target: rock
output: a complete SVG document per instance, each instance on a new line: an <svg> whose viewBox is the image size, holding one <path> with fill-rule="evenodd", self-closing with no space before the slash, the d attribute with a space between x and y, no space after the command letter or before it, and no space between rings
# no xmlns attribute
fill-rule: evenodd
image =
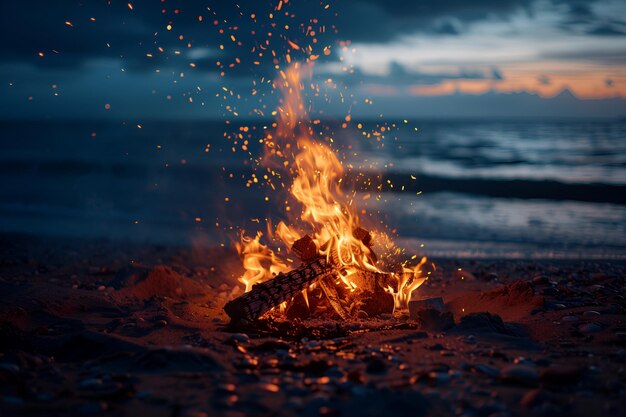
<svg viewBox="0 0 626 417"><path fill-rule="evenodd" d="M568 384L576 384L581 378L583 374L583 369L579 367L563 365L564 366L552 366L542 371L540 375L540 379L545 382L557 384L561 385Z"/></svg>
<svg viewBox="0 0 626 417"><path fill-rule="evenodd" d="M590 334L597 333L603 330L601 326L599 324L595 323L588 323L580 326L578 329L581 333L586 334Z"/></svg>
<svg viewBox="0 0 626 417"><path fill-rule="evenodd" d="M249 336L247 334L241 333L235 333L228 337L224 342L226 344L234 345L235 344L246 344L250 342Z"/></svg>
<svg viewBox="0 0 626 417"><path fill-rule="evenodd" d="M588 310L583 313L583 317L587 318L591 318L595 317L600 316L600 313L597 311L592 310Z"/></svg>
<svg viewBox="0 0 626 417"><path fill-rule="evenodd" d="M19 374L20 370L19 366L9 363L0 363L0 371L1 371L15 375Z"/></svg>
<svg viewBox="0 0 626 417"><path fill-rule="evenodd" d="M499 280L499 276L497 273L493 272L490 272L485 275L485 280L488 281L497 281Z"/></svg>
<svg viewBox="0 0 626 417"><path fill-rule="evenodd" d="M444 302L442 297L431 298L421 299L413 298L410 300L408 305L410 318L417 320L417 315L420 310L425 309L434 309L443 312L445 308Z"/></svg>
<svg viewBox="0 0 626 417"><path fill-rule="evenodd" d="M421 328L433 331L444 331L454 327L454 320L451 312L446 312L443 313L437 310L433 309L423 309L418 311L416 319L420 324Z"/></svg>
<svg viewBox="0 0 626 417"><path fill-rule="evenodd" d="M512 383L516 384L532 386L536 385L539 379L539 375L534 367L529 366L525 365L511 365L501 370L500 377L503 381Z"/></svg>
<svg viewBox="0 0 626 417"><path fill-rule="evenodd" d="M91 389L96 388L102 386L103 382L101 379L97 378L88 378L90 379L86 379L79 382L79 388L84 389Z"/></svg>
<svg viewBox="0 0 626 417"><path fill-rule="evenodd" d="M564 322L570 322L570 323L579 321L578 317L571 315L566 316L562 317L561 321Z"/></svg>
<svg viewBox="0 0 626 417"><path fill-rule="evenodd" d="M108 403L104 402L91 402L86 404L81 405L78 409L79 414L84 415L92 415L101 413L105 411L109 408Z"/></svg>
<svg viewBox="0 0 626 417"><path fill-rule="evenodd" d="M429 372L428 375L429 380L433 383L437 385L445 385L449 383L451 379L451 377L448 373L438 372Z"/></svg>
<svg viewBox="0 0 626 417"><path fill-rule="evenodd" d="M520 401L520 405L526 408L533 408L539 405L544 402L548 399L546 393L541 389L533 389L526 392Z"/></svg>
<svg viewBox="0 0 626 417"><path fill-rule="evenodd" d="M486 312L481 312L479 313L472 313L462 317L459 324L456 326L455 330L474 333L491 333L508 335L513 336L523 336L522 332L514 326L507 324L505 324L500 316Z"/></svg>
<svg viewBox="0 0 626 417"><path fill-rule="evenodd" d="M366 367L366 373L371 374L383 374L387 372L387 368L386 364L380 359L378 358L374 358L369 361L369 362Z"/></svg>
<svg viewBox="0 0 626 417"><path fill-rule="evenodd" d="M490 377L495 378L499 376L500 374L500 370L494 367L484 364L478 364L473 366L473 369Z"/></svg>

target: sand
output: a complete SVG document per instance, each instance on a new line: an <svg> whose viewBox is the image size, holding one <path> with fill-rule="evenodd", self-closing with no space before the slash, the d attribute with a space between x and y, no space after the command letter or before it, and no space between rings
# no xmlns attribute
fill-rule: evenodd
<svg viewBox="0 0 626 417"><path fill-rule="evenodd" d="M616 262L552 261L470 261L435 260L439 269L418 292L421 297L443 297L452 321L424 314L424 321L411 321L407 314L345 322L329 319L281 320L277 317L233 328L220 307L241 291L235 279L241 268L236 254L228 248L180 248L6 235L0 237L0 416L72 415L229 416L259 415L316 416L399 416L614 415L626 406L626 331L624 293L625 264Z"/></svg>

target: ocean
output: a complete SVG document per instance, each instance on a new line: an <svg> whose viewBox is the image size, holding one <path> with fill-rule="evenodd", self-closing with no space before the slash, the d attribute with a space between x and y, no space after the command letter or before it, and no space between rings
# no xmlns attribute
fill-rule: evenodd
<svg viewBox="0 0 626 417"><path fill-rule="evenodd" d="M397 236L398 244L433 257L489 258L626 259L626 121L543 120L491 121L463 120L413 120L383 133L385 138L363 136L364 131L380 130L381 121L364 121L361 130L354 126L344 129L331 123L335 130L333 146L339 150L350 178L360 171L377 178L382 188L360 186L351 201L366 210L369 223L384 222ZM252 160L262 152L258 140L269 123L255 122L247 152L223 137L225 123L190 121L129 123L117 122L52 122L0 121L0 228L1 232L181 245L204 243L229 245L237 239L238 227L263 230L264 219L281 220L281 212L274 200L264 201L266 191L255 184L247 188L245 184L251 173Z"/></svg>

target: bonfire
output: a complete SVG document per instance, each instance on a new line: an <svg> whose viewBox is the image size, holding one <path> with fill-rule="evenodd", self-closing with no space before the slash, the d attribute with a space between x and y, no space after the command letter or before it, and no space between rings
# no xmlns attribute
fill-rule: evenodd
<svg viewBox="0 0 626 417"><path fill-rule="evenodd" d="M289 260L261 242L262 232L253 237L242 234L237 246L245 271L239 279L245 286L245 294L229 302L224 309L233 321L245 320L252 321L275 309L288 312L298 311L305 315L328 310L341 319L391 314L397 309L406 309L413 292L427 279L429 273L423 270L428 261L424 256L418 264L411 266L401 258L402 251L396 247L388 234L378 230L367 230L354 201L341 188L344 170L335 150L326 142L315 140L304 97L305 80L311 77L312 64L293 63L275 82L282 94L274 130L265 135L262 165L270 175L282 175L292 179L288 197L299 210L290 208L287 212L290 216L273 228L268 223L268 236L286 247L289 254L299 259L301 265L292 269Z"/></svg>

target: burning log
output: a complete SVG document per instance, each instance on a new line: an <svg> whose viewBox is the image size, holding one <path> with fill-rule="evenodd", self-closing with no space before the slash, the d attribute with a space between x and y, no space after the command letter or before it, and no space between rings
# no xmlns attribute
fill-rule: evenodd
<svg viewBox="0 0 626 417"><path fill-rule="evenodd" d="M342 320L346 320L351 316L346 309L345 309L340 300L339 294L332 279L334 277L324 277L326 278L320 279L318 283L329 303Z"/></svg>
<svg viewBox="0 0 626 417"><path fill-rule="evenodd" d="M398 280L394 273L386 272L379 272L359 269L359 272L350 276L349 279L356 287L368 291L375 292L381 289L386 289L390 288L396 291L398 284Z"/></svg>
<svg viewBox="0 0 626 417"><path fill-rule="evenodd" d="M324 295L329 305L343 321L357 315L359 310L364 311L369 316L376 316L386 313L394 313L394 298L391 292L397 292L399 285L398 277L407 272L392 273L369 270L355 266L349 276L341 278L349 284L348 289L338 287L335 281L339 274L346 273L338 253L332 245L332 240L327 241L320 249L328 253L327 257L321 255L315 242L310 236L306 235L293 243L291 250L304 264L298 268L288 273L281 273L272 279L253 286L249 292L226 304L224 309L234 323L242 319L254 321L268 311L284 302L289 302L287 310L292 317L307 316L312 312L300 293L314 283L318 284L318 288ZM362 242L367 252L363 253L373 265L376 261L376 256L372 248L372 238L369 232L361 228L356 228L353 232L353 236Z"/></svg>
<svg viewBox="0 0 626 417"><path fill-rule="evenodd" d="M223 308L233 322L243 320L254 321L268 311L286 301L290 300L300 292L318 280L336 273L335 267L324 259L319 258L287 273L281 273L271 280L254 285L250 291L227 303Z"/></svg>

